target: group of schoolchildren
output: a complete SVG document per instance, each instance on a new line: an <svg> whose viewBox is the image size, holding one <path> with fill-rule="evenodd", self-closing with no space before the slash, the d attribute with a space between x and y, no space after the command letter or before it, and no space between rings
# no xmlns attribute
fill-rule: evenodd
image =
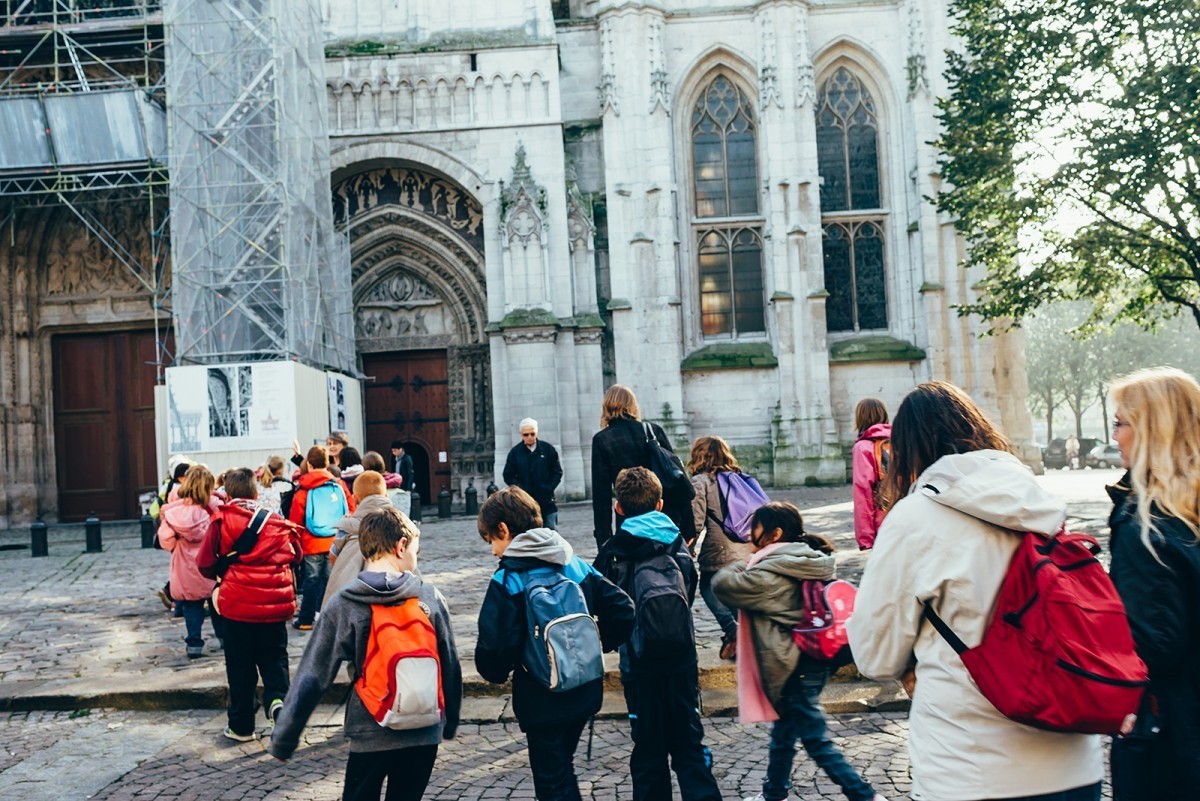
<svg viewBox="0 0 1200 801"><path fill-rule="evenodd" d="M285 517L261 490L271 485L246 467L226 472L218 495L214 476L202 464L188 467L172 500L161 509L160 540L173 554L170 587L187 623L189 656L204 646L200 633L206 601L223 648L230 693L226 738L246 742L256 739L256 686L261 676L271 755L290 759L315 708L346 662L356 683L346 702L345 732L350 744L343 798L378 800L386 780L386 799L420 799L430 778L440 742L456 734L462 695L462 677L445 598L418 572L419 530L388 498L385 475L376 470L356 471L350 488L329 470L329 451L316 445L303 457ZM617 651L633 741L630 770L635 801L672 797L671 770L685 801L721 799L700 717L697 656L692 611L699 576L689 542L663 510L663 484L647 467L621 470L614 485L619 526L589 565L560 534L544 526L539 505L523 490L513 486L489 496L478 513L478 531L499 561L480 611L475 667L487 682L512 682L514 714L524 734L537 799L580 799L573 758L584 730L602 707L604 652ZM743 722L774 721L766 780L758 799L787 797L797 739L852 801L881 799L831 744L818 698L830 671L779 640L779 622L791 622L803 606L798 581L833 577L829 543L804 533L800 512L788 503L767 503L752 515L749 560L737 560L711 576L712 592L741 618L739 648L759 658L738 660L739 698ZM286 624L295 617L296 628L313 629L293 685L289 683ZM305 570L298 616L295 575Z"/></svg>

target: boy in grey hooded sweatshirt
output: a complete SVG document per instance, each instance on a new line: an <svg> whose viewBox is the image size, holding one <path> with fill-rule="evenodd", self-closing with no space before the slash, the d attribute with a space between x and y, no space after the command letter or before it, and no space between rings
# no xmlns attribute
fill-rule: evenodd
<svg viewBox="0 0 1200 801"><path fill-rule="evenodd" d="M300 662L298 673L276 725L268 752L284 761L294 753L306 722L335 678L343 661L352 663L360 672L365 661L373 605L395 605L415 597L436 631L444 706L443 720L431 726L408 730L392 730L377 723L354 691L349 693L344 720L345 734L350 743L343 798L347 801L378 801L385 777L388 781L388 798L419 799L427 786L441 740L453 738L458 725L462 694L462 676L445 599L435 587L414 574L419 535L414 526L393 509L385 509L363 518L359 531L359 543L366 561L365 568L323 611Z"/></svg>

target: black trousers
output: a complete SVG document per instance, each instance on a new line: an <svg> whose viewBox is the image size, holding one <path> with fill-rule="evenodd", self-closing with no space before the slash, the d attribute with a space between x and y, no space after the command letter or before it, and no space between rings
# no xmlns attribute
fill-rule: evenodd
<svg viewBox="0 0 1200 801"><path fill-rule="evenodd" d="M228 712L229 728L237 734L249 734L255 730L256 689L260 675L263 683L263 707L268 710L272 700L284 700L290 685L286 623L249 623L236 621L225 618L224 623L224 656L230 700Z"/></svg>
<svg viewBox="0 0 1200 801"><path fill-rule="evenodd" d="M438 749L437 744L374 752L351 752L347 763L342 801L379 801L384 779L387 781L386 801L420 801L430 780Z"/></svg>
<svg viewBox="0 0 1200 801"><path fill-rule="evenodd" d="M574 757L583 729L589 719L585 719L569 722L561 726L528 728L525 732L528 745L528 755L537 801L580 801L581 797L573 763Z"/></svg>
<svg viewBox="0 0 1200 801"><path fill-rule="evenodd" d="M634 801L657 801L673 797L667 759L677 779L683 801L720 801L722 796L707 761L703 744L703 730L697 705L698 685L695 672L661 676L622 675L634 746L630 761L630 769Z"/></svg>

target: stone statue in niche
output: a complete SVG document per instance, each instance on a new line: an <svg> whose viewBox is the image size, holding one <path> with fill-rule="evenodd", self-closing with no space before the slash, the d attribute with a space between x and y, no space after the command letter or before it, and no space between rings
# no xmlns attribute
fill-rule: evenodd
<svg viewBox="0 0 1200 801"><path fill-rule="evenodd" d="M390 302L401 303L419 301L439 301L438 295L426 284L406 273L398 272L380 281L367 293L361 302Z"/></svg>
<svg viewBox="0 0 1200 801"><path fill-rule="evenodd" d="M338 183L333 189L334 221L340 226L357 216L382 206L391 205L406 208L442 222L454 230L478 252L483 253L482 208L474 198L446 179L412 168L388 167L360 173Z"/></svg>

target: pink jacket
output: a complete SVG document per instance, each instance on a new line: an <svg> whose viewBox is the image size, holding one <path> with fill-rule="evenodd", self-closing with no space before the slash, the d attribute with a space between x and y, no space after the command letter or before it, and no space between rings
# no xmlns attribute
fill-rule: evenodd
<svg viewBox="0 0 1200 801"><path fill-rule="evenodd" d="M875 455L875 440L891 438L891 426L885 422L870 427L860 436L853 446L852 453L852 475L854 522L855 538L860 549L872 548L885 512L875 506L874 491L880 479L877 469Z"/></svg>
<svg viewBox="0 0 1200 801"><path fill-rule="evenodd" d="M208 507L201 507L187 499L173 501L165 506L160 514L161 523L158 533L160 543L164 549L172 552L170 571L170 586L172 596L178 600L202 600L211 596L215 582L202 576L197 566L197 559L209 525L211 515L218 507L215 497Z"/></svg>

